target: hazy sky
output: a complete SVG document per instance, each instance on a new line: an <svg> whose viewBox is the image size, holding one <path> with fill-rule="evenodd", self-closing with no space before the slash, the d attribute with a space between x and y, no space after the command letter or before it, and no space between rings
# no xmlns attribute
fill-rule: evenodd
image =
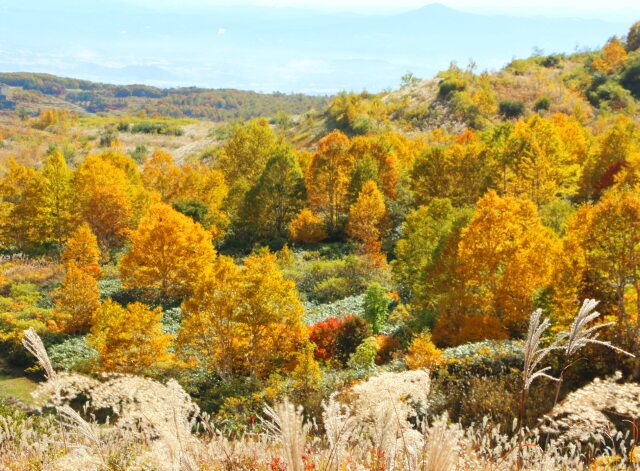
<svg viewBox="0 0 640 471"><path fill-rule="evenodd" d="M483 12L492 14L501 13L528 15L533 14L548 16L575 16L602 19L606 18L620 20L629 19L629 16L640 16L640 1L636 0L484 0L441 0L437 2L455 8L476 12ZM406 10L420 7L432 2L428 0L122 0L124 1L154 7L179 7L183 8L193 6L253 4L253 5L309 8L327 10L343 10L364 12Z"/></svg>

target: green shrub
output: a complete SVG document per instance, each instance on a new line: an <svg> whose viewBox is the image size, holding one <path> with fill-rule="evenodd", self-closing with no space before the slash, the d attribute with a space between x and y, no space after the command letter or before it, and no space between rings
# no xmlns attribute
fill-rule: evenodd
<svg viewBox="0 0 640 471"><path fill-rule="evenodd" d="M450 98L452 94L456 92L465 90L467 85L463 79L459 78L455 78L451 77L444 80L439 84L438 95L440 99L446 100Z"/></svg>
<svg viewBox="0 0 640 471"><path fill-rule="evenodd" d="M524 105L521 101L513 100L504 100L499 103L499 114L508 119L514 119L520 117L524 112Z"/></svg>
<svg viewBox="0 0 640 471"><path fill-rule="evenodd" d="M375 360L377 353L377 342L376 337L368 337L362 341L360 345L358 345L354 353L349 358L347 365L350 370L359 371L369 371L375 368Z"/></svg>
<svg viewBox="0 0 640 471"><path fill-rule="evenodd" d="M637 60L625 68L620 81L621 85L633 95L636 99L640 99L640 60Z"/></svg>
<svg viewBox="0 0 640 471"><path fill-rule="evenodd" d="M79 336L70 338L59 344L54 345L49 348L49 355L54 369L61 369L67 371L87 371L93 361L97 359L98 352L87 344L85 336Z"/></svg>
<svg viewBox="0 0 640 471"><path fill-rule="evenodd" d="M364 300L364 316L371 326L373 333L377 335L380 331L383 323L388 317L389 311L390 299L385 288L375 282L367 289Z"/></svg>
<svg viewBox="0 0 640 471"><path fill-rule="evenodd" d="M548 111L550 107L551 103L550 99L547 97L541 97L535 102L534 106L534 110L537 112L544 111Z"/></svg>

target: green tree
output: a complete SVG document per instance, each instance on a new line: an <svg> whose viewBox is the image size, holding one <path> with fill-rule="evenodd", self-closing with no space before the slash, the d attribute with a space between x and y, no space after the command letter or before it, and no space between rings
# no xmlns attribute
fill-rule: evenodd
<svg viewBox="0 0 640 471"><path fill-rule="evenodd" d="M374 284L370 285L366 292L364 302L364 316L371 326L373 333L377 334L380 332L382 325L387 319L389 312L389 307L391 300L385 288L375 282Z"/></svg>

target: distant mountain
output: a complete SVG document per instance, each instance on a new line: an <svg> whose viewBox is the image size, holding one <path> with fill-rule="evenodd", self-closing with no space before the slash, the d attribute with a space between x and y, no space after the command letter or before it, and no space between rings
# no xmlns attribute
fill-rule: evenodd
<svg viewBox="0 0 640 471"><path fill-rule="evenodd" d="M367 89L374 91L396 86L401 75L410 70L420 77L430 77L453 61L466 65L472 58L480 69L498 69L515 56L528 56L535 46L547 52L572 52L577 48L600 47L611 35L624 35L635 18L629 18L628 23L614 23L596 20L524 18L472 14L433 4L412 12L390 15L321 14L297 9L241 7L204 7L173 11L135 7L113 0L98 2L75 2L68 0L51 0L34 6L24 2L4 2L0 7L0 71L35 71L122 84L136 82L160 86L199 86L287 92L331 93L341 89Z"/></svg>

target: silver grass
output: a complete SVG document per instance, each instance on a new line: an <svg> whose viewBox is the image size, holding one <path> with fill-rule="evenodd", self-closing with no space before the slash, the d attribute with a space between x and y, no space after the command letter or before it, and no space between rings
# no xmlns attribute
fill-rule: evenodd
<svg viewBox="0 0 640 471"><path fill-rule="evenodd" d="M569 357L584 347L590 344L601 345L629 356L634 357L636 356L616 346L607 341L598 340L599 330L614 324L613 322L599 324L588 327L586 326L599 317L600 313L595 309L599 302L592 299L585 299L579 312L575 319L569 332L567 341L565 345L565 356Z"/></svg>
<svg viewBox="0 0 640 471"><path fill-rule="evenodd" d="M274 407L266 406L263 411L269 420L265 425L270 434L282 445L287 464L287 469L291 471L304 471L304 463L302 458L304 453L310 425L304 424L302 407L297 407L285 398L284 402L279 404Z"/></svg>
<svg viewBox="0 0 640 471"><path fill-rule="evenodd" d="M24 331L23 336L22 343L27 350L36 357L36 358L45 372L46 378L51 381L55 381L57 376L50 361L49 357L41 339L33 328L30 328Z"/></svg>
<svg viewBox="0 0 640 471"><path fill-rule="evenodd" d="M534 380L541 377L545 377L554 381L560 380L546 373L552 368L549 366L536 370L542 361L555 349L559 348L555 343L548 347L544 348L540 348L541 338L551 324L548 318L541 321L542 309L537 309L531 314L526 343L525 348L525 354L523 372L524 391L528 391Z"/></svg>

